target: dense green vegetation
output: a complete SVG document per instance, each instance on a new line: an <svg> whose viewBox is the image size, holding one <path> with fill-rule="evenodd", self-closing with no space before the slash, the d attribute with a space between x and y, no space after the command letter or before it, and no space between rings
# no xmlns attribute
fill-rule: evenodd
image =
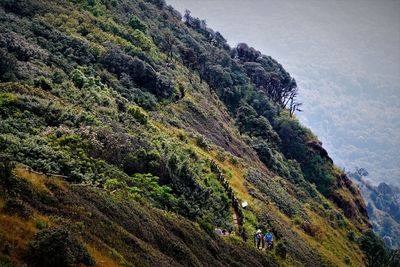
<svg viewBox="0 0 400 267"><path fill-rule="evenodd" d="M226 241L214 235L213 231L209 234L195 224L174 213L153 208L143 196L127 197L124 192L115 192L111 194L107 191L92 187L65 183L54 177L46 177L17 168L15 172L17 176L11 175L8 199L16 199L31 209L31 218L22 218L15 215L2 214L0 242L1 255L0 260L1 266L21 266L23 261L32 266L75 266L75 264L106 266L222 266L226 265L239 266L247 265L258 266L276 266L273 259L259 253L253 249L245 246L236 239ZM20 233L24 239L30 239L28 243L18 238Z"/></svg>
<svg viewBox="0 0 400 267"><path fill-rule="evenodd" d="M394 251L389 251L386 246L383 240L379 237L371 230L365 233L359 240L361 249L365 252L367 261L366 262L366 266L398 266L400 263L400 255L399 251L393 250Z"/></svg>
<svg viewBox="0 0 400 267"><path fill-rule="evenodd" d="M36 234L34 238L30 243L25 253L25 257L32 266L61 266L69 266L80 263L90 266L94 265L94 262L86 250L67 230L61 229L44 229Z"/></svg>
<svg viewBox="0 0 400 267"><path fill-rule="evenodd" d="M0 252L0 263L19 266L26 262L35 265L50 265L55 263L39 261L52 249L63 255L66 246L72 248L66 255L53 258L66 266L79 263L89 265L111 266L180 265L208 266L343 265L361 266L364 262L358 239L369 226L366 209L358 191L342 171L338 170L315 136L298 122L294 114L298 109L296 82L278 62L243 43L231 49L221 34L207 27L205 21L192 17L188 11L183 17L161 0L76 0L72 1L2 0L0 8L0 56L0 115L1 201L0 238L5 244ZM267 255L238 240L240 230L234 223L231 193L224 188L231 188L239 200L249 201L249 207L244 211L244 226L250 237L256 229L270 226L276 238L276 248ZM212 160L219 166L230 186L224 187L211 167ZM234 234L222 238L214 235L214 227L232 230ZM12 237L6 233L25 228L24 237Z"/></svg>

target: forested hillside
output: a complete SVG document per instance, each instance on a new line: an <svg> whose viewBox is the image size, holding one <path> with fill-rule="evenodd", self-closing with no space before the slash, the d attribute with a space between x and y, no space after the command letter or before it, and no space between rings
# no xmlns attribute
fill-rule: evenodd
<svg viewBox="0 0 400 267"><path fill-rule="evenodd" d="M62 1L26 0L0 0L0 176L1 180L0 209L0 266L71 266L75 265L120 266L364 266L368 257L362 252L369 248L361 242L370 228L366 207L357 188L340 169L336 167L316 137L299 123L295 116L301 105L296 100L297 90L296 82L278 62L243 43L231 48L222 35L207 27L206 22L191 16L189 12L182 16L162 0L84 0ZM255 230L268 228L274 233L274 249L267 252L254 249L252 237ZM213 232L216 227L233 232L227 236L218 236ZM244 228L249 238L246 244L239 237ZM244 210L240 204L245 201L249 204Z"/></svg>
<svg viewBox="0 0 400 267"><path fill-rule="evenodd" d="M379 185L375 186L365 181L365 177L369 175L368 171L363 168L359 168L352 172L348 173L349 177L355 180L361 190L361 192L367 204L367 209L374 231L383 238L387 246L394 249L399 248L400 244L400 190L398 187L384 183L380 183Z"/></svg>

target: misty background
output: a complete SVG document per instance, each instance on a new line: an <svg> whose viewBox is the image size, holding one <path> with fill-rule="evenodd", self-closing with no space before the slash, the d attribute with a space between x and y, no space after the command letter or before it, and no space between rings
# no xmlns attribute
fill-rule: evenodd
<svg viewBox="0 0 400 267"><path fill-rule="evenodd" d="M299 99L303 104L304 112L296 114L300 120L317 135L337 165L350 171L357 167L364 167L371 173L367 178L372 183L387 182L400 187L400 0L339 0L331 1L309 0L254 0L250 1L230 0L167 0L167 2L183 14L185 9L189 9L193 16L206 20L209 27L222 34L231 46L244 42L279 61L297 82L300 94Z"/></svg>

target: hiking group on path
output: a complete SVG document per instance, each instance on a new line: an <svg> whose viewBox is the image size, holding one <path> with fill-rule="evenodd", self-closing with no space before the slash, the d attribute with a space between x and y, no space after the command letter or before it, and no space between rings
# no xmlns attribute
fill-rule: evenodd
<svg viewBox="0 0 400 267"><path fill-rule="evenodd" d="M254 235L254 240L253 238L254 244L254 246L259 249L267 251L272 249L273 247L273 234L267 229L265 234L263 234L261 230L257 230L255 234ZM241 233L241 236L244 242L247 242L247 234L245 230L243 229Z"/></svg>
<svg viewBox="0 0 400 267"><path fill-rule="evenodd" d="M211 163L210 161L212 171L216 173L219 180L226 191L228 196L232 199L233 215L233 223L236 228L239 229L243 226L244 218L244 214L242 210L248 208L248 203L249 202L245 201L240 204L239 200L236 196L234 191L227 180L226 180L224 175L215 161L211 159ZM259 249L267 251L273 249L273 234L267 229L264 235L261 230L257 230L254 236L254 245ZM215 234L222 236L228 236L232 233L223 229L215 228ZM240 235L245 243L247 243L247 234L244 227L240 234Z"/></svg>

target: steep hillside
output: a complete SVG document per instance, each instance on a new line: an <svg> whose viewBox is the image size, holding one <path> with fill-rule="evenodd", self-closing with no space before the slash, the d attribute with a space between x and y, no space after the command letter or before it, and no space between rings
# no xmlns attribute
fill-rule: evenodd
<svg viewBox="0 0 400 267"><path fill-rule="evenodd" d="M384 183L381 183L377 186L372 185L365 181L364 177L368 176L368 171L362 168L361 169L357 169L353 172L349 172L348 175L353 179L359 187L364 198L367 204L367 209L374 231L382 237L389 248L399 248L400 244L400 190L398 187Z"/></svg>
<svg viewBox="0 0 400 267"><path fill-rule="evenodd" d="M206 23L186 13L184 17L161 0L80 0L68 1L20 0L1 0L0 13L0 153L1 163L0 226L0 264L8 266L22 266L25 262L32 266L69 266L75 264L106 266L278 266L363 266L365 261L357 240L370 226L365 205L358 190L341 170L336 167L316 137L298 122L294 114L299 108L296 83L278 62L243 43L231 49L219 33L207 28ZM276 238L272 252L256 251L251 237L256 230L270 228ZM214 227L233 231L229 236L215 236ZM241 241L239 234L244 228L249 238L247 244ZM246 209L240 208L243 200L249 204Z"/></svg>

